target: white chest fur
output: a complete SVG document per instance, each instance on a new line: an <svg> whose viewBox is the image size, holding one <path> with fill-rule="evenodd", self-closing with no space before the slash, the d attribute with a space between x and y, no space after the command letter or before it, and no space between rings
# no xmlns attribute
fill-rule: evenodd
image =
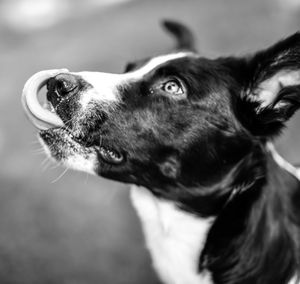
<svg viewBox="0 0 300 284"><path fill-rule="evenodd" d="M213 283L208 272L201 273L197 273L197 267L200 254L205 243L207 233L211 226L213 219L202 219L180 210L171 202L159 200L144 188L133 186L131 190L131 198L134 206L141 220L146 240L147 247L150 251L155 269L164 283L171 284L209 284Z"/></svg>

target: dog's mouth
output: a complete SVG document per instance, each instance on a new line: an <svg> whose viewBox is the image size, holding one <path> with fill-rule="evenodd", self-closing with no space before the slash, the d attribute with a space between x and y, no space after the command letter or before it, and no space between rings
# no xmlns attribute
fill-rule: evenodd
<svg viewBox="0 0 300 284"><path fill-rule="evenodd" d="M70 156L76 154L85 155L93 152L103 162L113 165L121 164L124 160L124 155L121 151L116 149L111 145L107 145L101 137L97 137L98 144L92 138L94 133L87 133L84 135L78 135L78 132L73 131L71 127L60 117L56 110L57 103L61 98L61 96L57 95L58 101L48 100L43 106L40 101L40 90L48 83L50 79L62 73L68 72L67 68L66 69L50 70L38 72L27 81L23 89L22 100L23 107L27 116L34 126L40 130L40 135L42 142L50 151L50 155L57 160L66 160ZM58 87L64 89L59 91L65 91L72 92L76 91L76 87L66 85ZM57 92L57 89L51 91Z"/></svg>

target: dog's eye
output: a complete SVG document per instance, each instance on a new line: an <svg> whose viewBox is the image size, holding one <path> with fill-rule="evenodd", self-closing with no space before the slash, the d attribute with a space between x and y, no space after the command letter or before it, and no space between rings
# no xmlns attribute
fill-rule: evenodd
<svg viewBox="0 0 300 284"><path fill-rule="evenodd" d="M183 89L179 82L178 81L173 79L174 80L170 80L163 84L162 88L164 91L169 93L173 95L182 95L183 93Z"/></svg>
<svg viewBox="0 0 300 284"><path fill-rule="evenodd" d="M162 84L161 89L165 92L173 96L181 96L185 95L185 89L183 85L179 80L175 79L170 79Z"/></svg>
<svg viewBox="0 0 300 284"><path fill-rule="evenodd" d="M153 84L149 90L152 95L156 94L157 95L162 95L176 99L181 99L186 98L187 93L185 85L180 79L172 77L168 77L168 78L161 79L157 81Z"/></svg>

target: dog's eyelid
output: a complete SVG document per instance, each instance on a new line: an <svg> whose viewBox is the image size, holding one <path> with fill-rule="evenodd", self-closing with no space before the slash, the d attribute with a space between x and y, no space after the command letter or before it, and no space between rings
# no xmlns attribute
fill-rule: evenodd
<svg viewBox="0 0 300 284"><path fill-rule="evenodd" d="M174 76L170 75L172 76L167 76L163 78L157 80L151 85L154 86L156 88L160 88L164 86L168 83L173 82L181 87L185 87L185 83L181 79L176 76Z"/></svg>

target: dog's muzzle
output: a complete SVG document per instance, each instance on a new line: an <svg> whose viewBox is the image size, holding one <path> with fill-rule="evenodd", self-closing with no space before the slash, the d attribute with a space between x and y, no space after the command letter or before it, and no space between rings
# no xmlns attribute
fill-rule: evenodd
<svg viewBox="0 0 300 284"><path fill-rule="evenodd" d="M26 82L22 96L22 103L25 111L28 117L35 126L41 131L40 136L48 146L51 145L52 150L55 148L52 154L57 160L61 160L63 156L70 156L72 151L76 150L77 152L90 153L82 149L92 147L104 161L110 164L119 164L124 161L124 156L120 150L116 149L110 145L104 145L104 140L101 131L101 127L106 119L104 107L109 103L108 98L114 100L113 90L116 80L106 80L113 78L119 78L118 75L113 75L102 73L84 72L76 73L72 73L65 69L42 71L34 75ZM41 105L40 90L47 84L47 97L46 104ZM94 79L94 84L87 82L86 77ZM111 96L105 98L105 94L111 94ZM102 99L100 94L104 94L104 99ZM100 82L96 89L97 82Z"/></svg>

